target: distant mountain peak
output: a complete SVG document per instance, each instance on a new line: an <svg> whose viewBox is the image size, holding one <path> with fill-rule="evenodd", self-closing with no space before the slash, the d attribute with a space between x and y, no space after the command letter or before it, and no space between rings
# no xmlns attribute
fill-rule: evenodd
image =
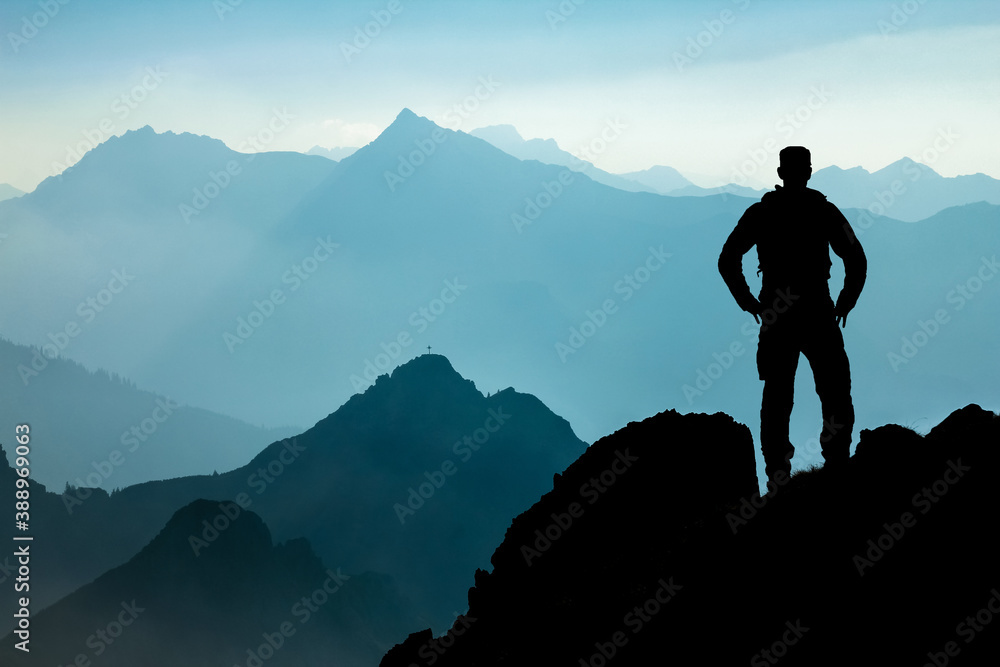
<svg viewBox="0 0 1000 667"><path fill-rule="evenodd" d="M447 357L441 354L429 353L419 355L408 361L396 368L393 374L407 368L422 366L429 367L446 368L453 372L458 373L454 369Z"/></svg>
<svg viewBox="0 0 1000 667"><path fill-rule="evenodd" d="M325 148L319 145L315 145L304 154L321 156L334 161L339 161L348 157L357 151L359 147L352 147L338 146L331 148Z"/></svg>
<svg viewBox="0 0 1000 667"><path fill-rule="evenodd" d="M0 183L0 201L14 198L22 196L25 192L6 183Z"/></svg>
<svg viewBox="0 0 1000 667"><path fill-rule="evenodd" d="M475 129L469 132L469 134L478 138L482 139L503 150L524 144L526 141L513 125L507 124L500 124ZM547 140L551 141L553 146L556 145L554 140Z"/></svg>
<svg viewBox="0 0 1000 667"><path fill-rule="evenodd" d="M418 356L394 369L390 377L394 380L404 380L413 377L425 378L429 377L450 378L459 378L466 382L472 382L462 377L454 368L446 356L439 354L426 353Z"/></svg>
<svg viewBox="0 0 1000 667"><path fill-rule="evenodd" d="M646 186L659 193L665 194L686 188L698 188L693 183L673 167L662 165L655 165L645 170L621 174L622 177Z"/></svg>
<svg viewBox="0 0 1000 667"><path fill-rule="evenodd" d="M402 127L412 128L411 127L421 128L436 124L428 118L417 114L408 108L403 108L391 124L385 131L388 132L391 128Z"/></svg>
<svg viewBox="0 0 1000 667"><path fill-rule="evenodd" d="M137 129L128 130L123 134L127 135L131 134L142 135L153 135L157 134L151 125L147 124ZM168 131L163 134L174 134L170 131Z"/></svg>
<svg viewBox="0 0 1000 667"><path fill-rule="evenodd" d="M854 175L866 175L871 174L867 170L860 166L851 167L846 169L835 165L830 165L817 171L816 174L825 173L851 174Z"/></svg>
<svg viewBox="0 0 1000 667"><path fill-rule="evenodd" d="M80 160L71 166L67 171L94 161L94 158L106 159L124 159L134 163L138 161L154 159L161 153L172 154L180 147L205 151L222 151L231 152L223 141L206 135L199 135L186 132L176 133L172 131L156 132L149 124L138 129L128 130L121 135L112 136L83 155ZM150 155L151 150L157 153Z"/></svg>
<svg viewBox="0 0 1000 667"><path fill-rule="evenodd" d="M247 554L252 552L267 553L273 546L270 530L259 516L238 506L235 502L198 499L177 510L158 535L142 551L167 553L190 560L203 552L212 552L221 558L226 554L237 553ZM215 532L209 530L206 526L215 527Z"/></svg>
<svg viewBox="0 0 1000 667"><path fill-rule="evenodd" d="M878 174L884 172L888 174L904 170L911 172L916 169L922 172L921 177L925 177L944 178L927 165L916 161L908 157L904 157L893 162L882 169L873 173Z"/></svg>
<svg viewBox="0 0 1000 667"><path fill-rule="evenodd" d="M455 370L448 359L444 355L424 353L398 366L390 372L381 372L372 366L365 370L363 381L370 384L363 391L352 396L342 407L318 423L341 418L346 415L371 414L390 414L397 410L408 412L426 410L438 411L444 405L452 406L469 402L477 403L485 398L473 381L465 378Z"/></svg>
<svg viewBox="0 0 1000 667"><path fill-rule="evenodd" d="M176 133L169 129L159 133L148 124L136 129L128 130L120 136L110 138L104 143L110 143L116 141L180 141L210 143L225 146L223 141L207 135L202 135L189 132L182 132Z"/></svg>
<svg viewBox="0 0 1000 667"><path fill-rule="evenodd" d="M402 141L407 144L416 139L423 139L436 129L440 129L438 125L429 119L415 113L408 108L403 108L394 120L374 141L369 144Z"/></svg>
<svg viewBox="0 0 1000 667"><path fill-rule="evenodd" d="M385 373L378 376L373 387L384 385L393 385L394 389L405 387L415 389L420 392L424 392L434 389L462 386L476 391L474 382L465 378L455 370L447 357L438 354L424 353L398 366L390 373ZM372 392L371 386L365 393Z"/></svg>

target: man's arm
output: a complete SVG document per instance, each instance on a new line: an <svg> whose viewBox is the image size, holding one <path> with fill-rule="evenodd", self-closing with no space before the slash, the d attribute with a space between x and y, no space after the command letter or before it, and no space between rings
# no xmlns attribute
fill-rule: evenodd
<svg viewBox="0 0 1000 667"><path fill-rule="evenodd" d="M745 212L728 238L724 245L718 261L719 271L740 308L754 315L755 320L759 322L757 315L762 312L762 308L757 298L752 295L744 275L742 265L742 257L756 244L755 223L758 204L753 204Z"/></svg>
<svg viewBox="0 0 1000 667"><path fill-rule="evenodd" d="M867 258L859 241L848 221L839 210L831 202L831 226L830 245L834 252L844 261L845 271L844 285L836 301L835 314L838 322L842 322L842 326L846 326L846 319L849 312L854 308L866 282L867 268Z"/></svg>

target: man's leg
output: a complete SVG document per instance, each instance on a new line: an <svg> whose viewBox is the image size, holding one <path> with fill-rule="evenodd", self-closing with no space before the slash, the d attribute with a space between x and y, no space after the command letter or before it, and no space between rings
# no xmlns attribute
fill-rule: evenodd
<svg viewBox="0 0 1000 667"><path fill-rule="evenodd" d="M758 345L757 360L759 376L764 382L760 420L761 425L760 442L768 479L772 481L778 470L789 475L794 448L789 439L789 421L793 405L794 383L799 354L797 342L788 332L775 328L761 331Z"/></svg>
<svg viewBox="0 0 1000 667"><path fill-rule="evenodd" d="M828 322L817 323L814 332L807 344L803 346L803 352L809 361L813 371L817 393L821 401L823 420L823 430L820 438L823 455L827 465L842 465L848 461L855 417L851 394L851 384L849 362L845 349L842 334L831 314Z"/></svg>

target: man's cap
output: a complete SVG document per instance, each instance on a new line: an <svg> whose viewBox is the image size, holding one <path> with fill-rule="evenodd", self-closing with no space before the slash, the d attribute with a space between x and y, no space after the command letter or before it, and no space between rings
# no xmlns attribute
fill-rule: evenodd
<svg viewBox="0 0 1000 667"><path fill-rule="evenodd" d="M807 148L800 146L787 146L779 152L780 167L811 167L811 156L810 152Z"/></svg>

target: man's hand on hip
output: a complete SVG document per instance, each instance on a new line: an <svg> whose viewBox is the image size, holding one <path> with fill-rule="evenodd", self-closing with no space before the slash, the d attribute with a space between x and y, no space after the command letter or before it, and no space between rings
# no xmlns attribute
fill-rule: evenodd
<svg viewBox="0 0 1000 667"><path fill-rule="evenodd" d="M743 310L750 313L754 316L755 321L759 324L760 320L758 316L762 314L764 310L761 303L757 298L750 296L744 303L740 304Z"/></svg>
<svg viewBox="0 0 1000 667"><path fill-rule="evenodd" d="M848 314L851 311L841 306L835 306L834 310L835 322L838 325L842 328L846 328L846 322Z"/></svg>

